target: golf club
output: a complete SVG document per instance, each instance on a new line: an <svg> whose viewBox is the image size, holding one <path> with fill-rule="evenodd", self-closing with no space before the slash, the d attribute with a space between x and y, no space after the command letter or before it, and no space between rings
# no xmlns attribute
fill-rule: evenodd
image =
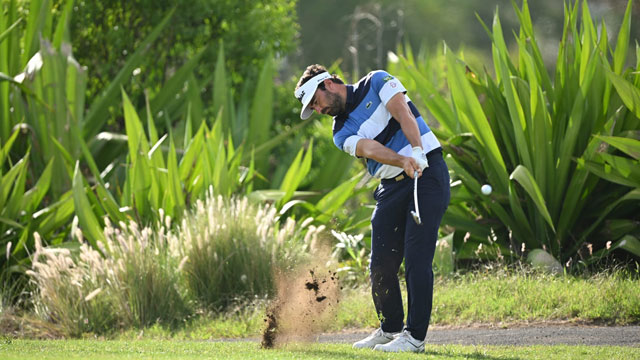
<svg viewBox="0 0 640 360"><path fill-rule="evenodd" d="M414 171L414 205L415 211L411 211L411 214L416 224L421 225L421 220L419 212L418 201L417 193L418 175L418 171Z"/></svg>

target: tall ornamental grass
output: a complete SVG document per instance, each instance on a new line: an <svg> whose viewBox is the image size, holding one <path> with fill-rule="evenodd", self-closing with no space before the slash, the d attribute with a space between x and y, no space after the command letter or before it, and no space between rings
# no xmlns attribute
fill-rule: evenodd
<svg viewBox="0 0 640 360"><path fill-rule="evenodd" d="M105 229L106 245L100 252L87 244L81 244L77 250L42 247L38 235L32 270L27 272L36 285L35 304L36 313L47 320L60 324L69 336L79 336L84 333L91 332L100 334L133 326L141 327L155 323L166 325L176 325L194 312L186 290L180 288L181 276L179 269L179 259L169 252L167 233L164 228L154 231L150 228L139 229L135 223L121 224L121 229L115 228L108 222ZM75 236L80 245L83 239L81 232L76 229Z"/></svg>
<svg viewBox="0 0 640 360"><path fill-rule="evenodd" d="M183 268L186 275L186 285L201 305L210 309L224 308L247 297L272 295L275 288L273 270L286 271L293 269L304 262L307 254L317 247L318 238L324 227L307 226L309 221L299 224L289 217L282 225L278 221L279 214L276 207L272 205L258 207L250 203L247 198L226 199L210 193L205 201L197 201L195 209L182 220L179 237L172 243L176 250L186 261Z"/></svg>
<svg viewBox="0 0 640 360"><path fill-rule="evenodd" d="M112 225L107 218L104 233L105 242L99 242L97 249L83 242L83 236L75 220L73 233L77 242L62 247L43 247L40 237L36 234L36 251L32 260L32 269L27 272L36 288L33 296L36 312L40 317L60 325L69 336L79 336L85 333L105 334L118 329L142 328L155 324L175 328L201 310L223 310L230 305L268 296L274 293L274 271L288 271L305 262L306 253L315 247L322 229L289 219L281 226L278 222L278 212L272 205L258 206L243 198L226 199L215 195L211 188L205 200L199 200L194 210L186 213L179 226L172 231L171 218L160 211L159 220L153 227L139 228L135 222Z"/></svg>
<svg viewBox="0 0 640 360"><path fill-rule="evenodd" d="M559 269L563 266L593 263L615 250L624 250L632 256L640 257L640 233L638 203L640 199L640 173L638 132L640 128L640 78L637 72L640 62L627 69L632 5L630 0L615 43L610 43L609 31L605 24L594 22L586 0L566 4L563 38L559 44L555 73L550 73L541 53L529 12L528 1L524 0L521 7L513 5L521 25L513 46L509 47L497 11L490 26L484 25L492 42L493 71L472 69L446 47L443 62L447 83L439 83L442 69L417 63L413 56L399 57L392 67L398 77L412 79L406 83L420 96L416 103L428 109L438 122L434 129L444 146L452 176L452 202L442 222L451 234L446 238L448 257L457 261L481 258L522 257ZM482 184L491 184L494 192L486 196L480 192Z"/></svg>

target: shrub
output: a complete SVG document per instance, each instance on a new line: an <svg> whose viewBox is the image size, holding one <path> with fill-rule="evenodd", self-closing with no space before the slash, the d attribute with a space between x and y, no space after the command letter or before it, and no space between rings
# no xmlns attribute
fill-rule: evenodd
<svg viewBox="0 0 640 360"><path fill-rule="evenodd" d="M256 69L260 69L264 59L271 54L285 54L295 48L296 21L295 0L276 0L239 2L226 0L170 1L133 0L125 3L109 2L76 2L69 27L75 53L80 63L87 64L89 73L88 93L90 100L106 87L116 75L127 58L141 43L141 35L149 32L170 10L175 9L171 27L165 30L161 38L148 50L148 54L140 65L140 75L135 79L131 78L129 91L139 105L144 105L143 90L148 89L153 93L191 56L206 48L205 54L195 70L198 77L207 78L215 66L220 40L224 40L227 56L226 65L231 69L234 86L258 75ZM64 6L65 0L54 0L54 8Z"/></svg>
<svg viewBox="0 0 640 360"><path fill-rule="evenodd" d="M127 317L125 313L128 309L120 303L112 288L119 286L115 258L103 258L100 253L85 244L81 245L77 257L73 258L69 249L57 248L42 248L40 236L36 235L36 252L33 257L32 269L26 272L31 277L37 288L34 300L36 314L45 319L61 325L67 335L78 336L86 332L104 333L113 330L124 327Z"/></svg>
<svg viewBox="0 0 640 360"><path fill-rule="evenodd" d="M97 243L99 250L85 243L75 220L73 233L76 240L75 246L65 242L66 248L43 247L40 236L36 234L36 251L32 260L32 269L27 272L36 287L33 299L36 311L40 317L59 324L71 336L78 336L88 332L103 334L114 330L132 327L140 328L156 324L174 327L187 320L198 309L220 310L236 302L274 293L274 270L289 271L305 261L307 251L315 247L323 227L307 226L311 220L299 224L291 218L280 226L276 208L271 205L259 206L249 203L246 198L222 199L210 190L204 201L198 201L194 210L186 213L180 225L172 231L171 218L160 211L160 221L153 227L140 228L133 222L115 227L106 219L105 240Z"/></svg>
<svg viewBox="0 0 640 360"><path fill-rule="evenodd" d="M102 253L87 244L81 244L77 251L52 247L42 248L38 234L32 270L28 272L36 286L35 309L39 315L53 322L60 323L70 336L79 336L85 332L104 333L131 326L142 327L157 323L174 326L194 312L193 307L185 291L180 288L181 274L179 270L179 259L169 252L166 230L162 227L157 231L147 228L139 230L135 223L120 224L121 229L115 228L107 221L107 226L104 230L106 241L101 243ZM81 233L77 228L74 235L80 244L83 240Z"/></svg>
<svg viewBox="0 0 640 360"><path fill-rule="evenodd" d="M179 249L180 256L187 258L183 268L187 275L187 285L202 305L208 308L224 308L238 300L243 300L252 295L272 295L275 288L273 271L287 271L304 261L306 251L316 247L318 236L324 227L306 226L307 221L299 225L289 217L282 225L278 223L278 213L276 207L271 205L257 206L250 203L247 198L239 198L225 199L220 196L214 196L212 190L204 201L198 201L193 211L183 219L179 230L180 240L174 243Z"/></svg>
<svg viewBox="0 0 640 360"><path fill-rule="evenodd" d="M434 128L448 154L447 161L453 173L452 202L442 222L453 232L451 249L457 260L505 256L524 257L545 251L553 256L546 256L555 266L588 263L603 249L622 248L639 257L640 249L637 203L638 193L637 183L602 181L605 173L620 173L637 179L637 159L615 159L616 148L605 144L638 131L640 120L634 113L633 97L639 92L619 90L637 88L638 82L633 69L623 69L627 61L631 13L630 0L615 45L610 44L605 23L596 28L586 1L565 5L564 35L560 43L554 75L550 74L545 66L532 24L527 1L523 0L521 8L514 6L521 25L513 51L508 50L497 11L491 29L485 26L493 44L494 77L488 70L475 72L446 48L446 82L451 95L450 101L440 94L436 83L430 80L439 69L427 69L414 63L413 58L399 58L397 73L402 77L413 78L422 104L429 109L441 126ZM483 184L492 184L494 191L490 196L483 195L480 190ZM611 230L615 223L624 225L623 232ZM514 52L519 56L517 60L511 59ZM597 173L597 165L604 170Z"/></svg>

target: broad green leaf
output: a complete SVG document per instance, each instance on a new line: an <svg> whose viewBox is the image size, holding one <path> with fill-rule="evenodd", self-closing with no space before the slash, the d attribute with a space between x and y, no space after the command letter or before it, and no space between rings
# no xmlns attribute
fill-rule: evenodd
<svg viewBox="0 0 640 360"><path fill-rule="evenodd" d="M443 216L443 224L446 224L454 228L458 231L468 232L483 238L488 238L491 234L491 229L487 228L487 226L480 224L473 220L472 214L460 214L456 212L452 206L450 206Z"/></svg>
<svg viewBox="0 0 640 360"><path fill-rule="evenodd" d="M416 85L417 90L428 109L441 124L450 132L458 131L458 126L451 108L440 94L431 81L427 80L415 67L411 66L409 62L404 57L400 57L400 62L404 67L408 73L416 81Z"/></svg>
<svg viewBox="0 0 640 360"><path fill-rule="evenodd" d="M6 217L15 218L20 217L19 213L21 210L22 200L25 194L26 182L28 172L29 164L28 160L30 151L28 151L24 159L27 159L20 168L16 178L9 186L13 188L3 210L0 206L0 211L2 211ZM5 179L1 182L5 185Z"/></svg>
<svg viewBox="0 0 640 360"><path fill-rule="evenodd" d="M627 55L629 44L631 26L632 4L632 0L629 0L618 35L615 51L613 55L613 62L614 64L613 69L614 73L618 75L622 75L623 68L627 60Z"/></svg>
<svg viewBox="0 0 640 360"><path fill-rule="evenodd" d="M534 202L538 210L548 224L553 230L555 233L555 228L547 208L545 201L535 180L527 168L519 164L510 176L510 180L516 180L524 189Z"/></svg>
<svg viewBox="0 0 640 360"><path fill-rule="evenodd" d="M595 135L595 137L605 142L635 159L640 161L640 141L630 138L610 136L605 136Z"/></svg>
<svg viewBox="0 0 640 360"><path fill-rule="evenodd" d="M14 227L20 229L24 229L24 226L17 222L13 220L0 216L0 223L3 223L11 227Z"/></svg>
<svg viewBox="0 0 640 360"><path fill-rule="evenodd" d="M622 185L632 187L639 187L638 172L640 172L638 161L633 162L629 159L618 157L608 157L607 160L616 162L614 164L591 161L579 160L579 164L581 164L590 172L608 181ZM604 153L599 155L603 157Z"/></svg>
<svg viewBox="0 0 640 360"><path fill-rule="evenodd" d="M58 21L54 35L53 43L55 48L60 48L64 40L65 41L69 42L69 35L68 24L71 17L71 13L74 6L74 0L67 0L61 15L57 21Z"/></svg>
<svg viewBox="0 0 640 360"><path fill-rule="evenodd" d="M150 143L157 143L159 138L155 124L154 118L152 113L148 96L148 95L145 91L145 108L147 116L147 126L149 138Z"/></svg>
<svg viewBox="0 0 640 360"><path fill-rule="evenodd" d="M614 249L618 248L623 249L632 254L640 258L640 239L631 235L626 235L616 244L612 246Z"/></svg>
<svg viewBox="0 0 640 360"><path fill-rule="evenodd" d="M193 171L193 167L196 160L200 157L201 153L204 143L204 134L209 132L204 121L200 127L196 134L191 139L185 150L180 162L179 166L180 176L181 181L186 182L188 177Z"/></svg>
<svg viewBox="0 0 640 360"><path fill-rule="evenodd" d="M21 208L25 209L28 214L32 214L35 210L40 204L49 189L51 182L51 176L52 178L54 160L51 159L40 176L37 182L34 187L33 187L25 193L22 202Z"/></svg>
<svg viewBox="0 0 640 360"><path fill-rule="evenodd" d="M317 222L324 223L328 222L335 211L342 207L347 200L353 196L353 192L356 186L365 173L361 171L361 173L346 181L341 184L328 193L314 205L315 207L321 214L315 217Z"/></svg>
<svg viewBox="0 0 640 360"><path fill-rule="evenodd" d="M32 219L39 221L38 231L43 237L52 232L57 231L68 223L74 213L74 203L73 190L69 190L61 196L58 201L39 211L33 214Z"/></svg>
<svg viewBox="0 0 640 360"><path fill-rule="evenodd" d="M617 172L623 176L635 181L638 182L640 188L640 161L620 156L616 156L606 153L598 153L597 156L605 161L605 163L611 166Z"/></svg>
<svg viewBox="0 0 640 360"><path fill-rule="evenodd" d="M51 19L50 10L50 0L30 0L29 17L27 20L25 32L23 36L24 48L22 55L22 64L26 64L28 60L38 51L39 40L41 35L46 39L45 30L47 22L47 18Z"/></svg>
<svg viewBox="0 0 640 360"><path fill-rule="evenodd" d="M96 184L96 195L101 205L109 216L110 219L115 222L125 222L130 219L121 210L113 196L102 184Z"/></svg>
<svg viewBox="0 0 640 360"><path fill-rule="evenodd" d="M632 235L626 235L613 244L608 244L606 248L604 248L593 254L591 258L587 260L587 263L592 263L601 259L607 256L617 249L622 249L636 256L640 256L640 239Z"/></svg>
<svg viewBox="0 0 640 360"><path fill-rule="evenodd" d="M617 207L622 203L628 201L633 201L640 202L640 188L635 189L630 191L626 194L615 201L602 210L598 219L594 221L588 229L581 234L580 241L576 244L579 248L582 244L610 213ZM573 252L576 251L577 247L571 251Z"/></svg>
<svg viewBox="0 0 640 360"><path fill-rule="evenodd" d="M448 50L447 54L448 74L448 79L453 101L458 112L459 119L462 124L473 133L480 146L486 154L486 166L488 170L496 180L495 188L506 194L507 187L507 177L506 168L502 157L494 137L490 129L491 128L482 110L481 106L470 85L464 75L462 68L458 65L454 56Z"/></svg>
<svg viewBox="0 0 640 360"><path fill-rule="evenodd" d="M0 34L0 42L1 44L3 40L8 37L13 30L19 26L22 21L22 18L18 18L18 20L16 21L6 29L6 30L1 33Z"/></svg>
<svg viewBox="0 0 640 360"><path fill-rule="evenodd" d="M102 228L91 207L89 200L85 191L91 191L90 189L85 190L84 180L79 168L79 162L77 162L75 167L73 181L73 198L76 216L78 217L80 227L83 232L84 237L87 239L94 249L98 250L97 241L103 241L105 240Z"/></svg>
<svg viewBox="0 0 640 360"><path fill-rule="evenodd" d="M606 70L609 79L613 84L618 94L623 101L625 105L635 116L640 118L640 90L631 83L620 76L610 71Z"/></svg>
<svg viewBox="0 0 640 360"><path fill-rule="evenodd" d="M302 156L304 149L300 149L296 157L286 173L280 188L285 194L283 198L278 203L278 207L280 207L285 203L290 200L294 193L298 188L298 187L307 175L311 166L313 147L313 137L309 144L307 151L304 156L304 159Z"/></svg>
<svg viewBox="0 0 640 360"><path fill-rule="evenodd" d="M176 216L184 210L185 204L179 173L174 143L172 139L170 139L170 147L168 155L167 170L169 175L168 179L169 179L167 191L168 197L170 197L175 207L171 212L167 208L168 213Z"/></svg>
<svg viewBox="0 0 640 360"><path fill-rule="evenodd" d="M5 144L1 144L2 146L0 150L0 173L1 175L1 170L4 165L5 160L11 149L16 139L19 134L19 131L14 131L14 132L9 138Z"/></svg>
<svg viewBox="0 0 640 360"><path fill-rule="evenodd" d="M57 149L59 154L64 161L64 164L67 171L67 173L71 179L73 178L73 174L75 161L73 158L59 141L52 136L51 139L53 144L54 144Z"/></svg>
<svg viewBox="0 0 640 360"><path fill-rule="evenodd" d="M187 112L185 122L185 126L183 142L183 149L186 149L193 135L193 133L191 103L190 102L187 106Z"/></svg>
<svg viewBox="0 0 640 360"><path fill-rule="evenodd" d="M4 208L8 199L9 199L10 192L13 187L15 180L25 171L28 161L28 154L13 165L9 171L0 179L0 209Z"/></svg>
<svg viewBox="0 0 640 360"><path fill-rule="evenodd" d="M509 186L509 194L508 194L510 209L513 214L514 219L522 230L526 232L523 234L521 233L518 240L524 242L528 245L532 245L532 242L527 239L532 239L537 238L532 228L532 225L526 215L523 208L521 203L516 189L513 183L510 183ZM533 214L532 218L535 218L535 214Z"/></svg>
<svg viewBox="0 0 640 360"><path fill-rule="evenodd" d="M137 159L140 155L145 156L149 153L150 149L140 120L136 111L123 88L122 91L123 105L124 111L125 125L129 149L129 154L131 158L131 162L135 163Z"/></svg>

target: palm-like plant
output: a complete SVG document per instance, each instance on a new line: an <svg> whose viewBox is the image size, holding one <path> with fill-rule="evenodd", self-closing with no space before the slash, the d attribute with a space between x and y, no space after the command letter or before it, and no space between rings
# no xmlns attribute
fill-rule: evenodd
<svg viewBox="0 0 640 360"><path fill-rule="evenodd" d="M609 44L606 25L601 23L599 37L586 2L565 6L564 34L559 48L554 77L546 69L534 32L527 1L523 0L521 9L514 4L521 26L516 38L518 59L514 61L506 44L497 11L491 29L484 25L492 41L495 80L487 71L482 75L468 68L447 48L445 56L447 85L451 95L450 102L437 92L429 70L414 64L411 58L399 57L396 72L412 79L422 95L422 103L434 116L441 126L436 130L448 153L447 161L454 174L452 203L443 221L454 231L452 250L458 259L474 258L481 254L496 256L527 255L527 250L542 249L562 263L591 259L594 251L608 248L624 235L627 250L639 257L638 200L638 161L631 150L623 160L613 154L623 141L625 150L636 146L631 139L619 140L637 132L640 126L637 110L638 79L631 69L626 70L631 12L630 1L614 48ZM626 226L623 233L608 229L614 220L622 220ZM493 186L494 192L488 197L481 193L481 186L487 183ZM625 178L625 181L604 181L598 174L608 180Z"/></svg>

